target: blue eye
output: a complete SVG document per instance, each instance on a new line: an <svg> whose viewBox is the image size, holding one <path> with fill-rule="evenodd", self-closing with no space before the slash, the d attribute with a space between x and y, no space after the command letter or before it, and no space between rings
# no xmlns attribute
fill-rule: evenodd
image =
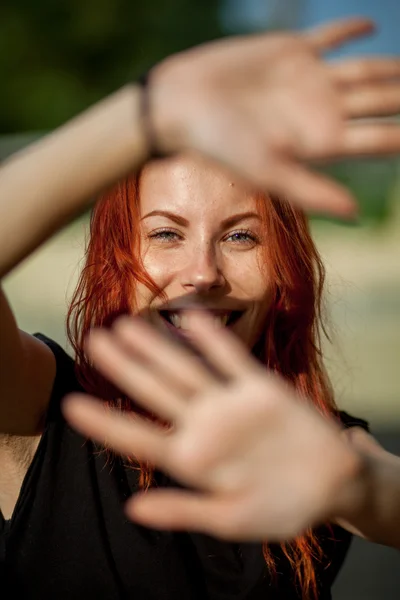
<svg viewBox="0 0 400 600"><path fill-rule="evenodd" d="M225 239L226 241L230 241L237 244L242 244L253 245L257 243L257 237L253 233L248 230L242 230L240 231L236 231L229 234Z"/></svg>
<svg viewBox="0 0 400 600"><path fill-rule="evenodd" d="M158 240L164 242L178 241L182 239L182 236L177 232L173 230L167 229L162 229L164 230L159 230L154 232L149 235L149 238Z"/></svg>

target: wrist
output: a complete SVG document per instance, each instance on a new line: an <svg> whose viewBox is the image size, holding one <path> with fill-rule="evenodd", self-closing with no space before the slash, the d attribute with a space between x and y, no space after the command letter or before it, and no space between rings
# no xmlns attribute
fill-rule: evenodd
<svg viewBox="0 0 400 600"><path fill-rule="evenodd" d="M360 514L369 500L372 476L370 462L364 454L355 450L354 468L343 481L335 499L332 514L334 520L352 522L354 515Z"/></svg>
<svg viewBox="0 0 400 600"><path fill-rule="evenodd" d="M168 58L154 67L148 74L146 78L146 84L143 89L144 97L143 107L147 121L146 127L149 135L149 141L151 145L151 154L158 156L164 156L188 149L190 145L188 141L188 128L186 124L190 120L190 116L184 119L188 109L192 110L194 103L193 99L185 98L185 92L188 88L188 77L187 68L180 68L179 55Z"/></svg>

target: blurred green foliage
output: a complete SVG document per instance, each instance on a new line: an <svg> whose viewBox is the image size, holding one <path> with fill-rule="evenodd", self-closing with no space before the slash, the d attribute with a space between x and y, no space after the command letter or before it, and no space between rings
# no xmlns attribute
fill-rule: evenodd
<svg viewBox="0 0 400 600"><path fill-rule="evenodd" d="M360 218L364 224L373 224L378 225L383 223L390 217L393 202L399 202L400 159L396 157L381 159L370 159L348 160L323 168L323 173L332 176L351 190L360 205Z"/></svg>
<svg viewBox="0 0 400 600"><path fill-rule="evenodd" d="M141 2L130 0L2 0L0 4L0 69L2 80L0 119L0 133L51 129L129 80L136 77L157 61L171 53L222 35L218 14L218 0L149 0Z"/></svg>

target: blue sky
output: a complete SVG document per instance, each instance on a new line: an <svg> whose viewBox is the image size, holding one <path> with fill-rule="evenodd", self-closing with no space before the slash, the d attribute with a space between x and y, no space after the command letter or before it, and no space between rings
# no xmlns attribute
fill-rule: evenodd
<svg viewBox="0 0 400 600"><path fill-rule="evenodd" d="M396 53L400 53L400 0L305 0L305 9L302 13L302 25L314 25L332 18L339 18L345 16L360 15L373 18L377 22L378 28L377 33L369 39L367 38L354 44L349 51L357 51L369 53L381 53L385 54Z"/></svg>
<svg viewBox="0 0 400 600"><path fill-rule="evenodd" d="M376 21L378 29L376 34L371 37L351 44L338 54L349 54L362 52L369 54L400 54L400 0L235 0L224 0L223 19L229 29L239 31L263 29L269 25L273 19L284 22L287 27L301 27L312 26L330 19L352 16L366 16L372 18Z"/></svg>

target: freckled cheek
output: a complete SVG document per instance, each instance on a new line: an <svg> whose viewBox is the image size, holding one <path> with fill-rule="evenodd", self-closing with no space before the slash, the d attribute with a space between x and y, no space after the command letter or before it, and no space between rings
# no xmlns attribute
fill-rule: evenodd
<svg viewBox="0 0 400 600"><path fill-rule="evenodd" d="M237 260L230 264L229 275L230 282L232 286L243 291L248 298L255 303L259 302L264 303L270 298L272 288L271 279L266 269L262 268L255 255L246 260Z"/></svg>
<svg viewBox="0 0 400 600"><path fill-rule="evenodd" d="M245 291L246 297L251 307L242 325L244 329L243 333L246 343L254 344L263 328L267 319L268 314L271 308L273 293L273 287L271 279L266 270L260 268L259 264L253 263L250 268L242 272L245 276L242 280L245 284Z"/></svg>
<svg viewBox="0 0 400 600"><path fill-rule="evenodd" d="M270 281L267 276L262 277L250 279L248 281L248 288L250 293L255 301L261 305L269 304L271 300L273 287Z"/></svg>
<svg viewBox="0 0 400 600"><path fill-rule="evenodd" d="M173 281L176 275L182 268L178 257L169 252L167 256L163 253L161 257L157 252L148 252L143 258L143 264L146 272L159 288L163 289Z"/></svg>

